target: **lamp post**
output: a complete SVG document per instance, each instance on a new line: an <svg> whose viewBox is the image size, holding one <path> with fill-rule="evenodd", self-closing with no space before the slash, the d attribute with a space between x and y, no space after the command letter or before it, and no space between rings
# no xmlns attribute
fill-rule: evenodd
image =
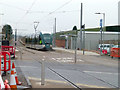
<svg viewBox="0 0 120 90"><path fill-rule="evenodd" d="M103 15L103 22L102 23L103 23L103 28L101 29L101 38L102 40L101 41L103 41L101 43L103 42L103 50L104 50L105 13L95 13L95 14L102 14ZM102 47L102 44L101 44L101 47ZM102 54L102 51L101 54ZM102 33L103 32L103 34ZM102 30L103 30L103 31ZM102 48L101 48L102 49Z"/></svg>

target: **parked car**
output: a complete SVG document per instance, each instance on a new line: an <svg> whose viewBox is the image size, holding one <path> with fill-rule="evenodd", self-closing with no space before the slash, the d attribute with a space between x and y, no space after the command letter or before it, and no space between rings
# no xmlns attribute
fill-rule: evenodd
<svg viewBox="0 0 120 90"><path fill-rule="evenodd" d="M120 45L115 45L111 48L111 52L110 56L113 57L119 57L120 59Z"/></svg>
<svg viewBox="0 0 120 90"><path fill-rule="evenodd" d="M115 45L113 44L101 44L103 45L99 44L98 49L101 51L102 48L102 52L105 54L111 55L110 54L110 52L111 48Z"/></svg>

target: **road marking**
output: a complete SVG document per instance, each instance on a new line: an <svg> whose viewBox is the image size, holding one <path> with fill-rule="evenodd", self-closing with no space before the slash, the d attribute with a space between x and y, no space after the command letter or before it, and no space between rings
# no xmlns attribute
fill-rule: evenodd
<svg viewBox="0 0 120 90"><path fill-rule="evenodd" d="M41 59L44 61L46 59Z"/></svg>
<svg viewBox="0 0 120 90"><path fill-rule="evenodd" d="M69 57L66 59L72 59L74 58L69 58Z"/></svg>
<svg viewBox="0 0 120 90"><path fill-rule="evenodd" d="M101 72L89 71L82 71L88 73L92 73L103 74L113 74L118 75L118 73L114 73L106 72Z"/></svg>
<svg viewBox="0 0 120 90"><path fill-rule="evenodd" d="M92 88L107 88L109 87L105 87L93 85L84 84L76 83L76 85L81 86Z"/></svg>
<svg viewBox="0 0 120 90"><path fill-rule="evenodd" d="M46 56L43 56L44 59Z"/></svg>
<svg viewBox="0 0 120 90"><path fill-rule="evenodd" d="M79 61L84 62L84 61L80 59L76 60Z"/></svg>
<svg viewBox="0 0 120 90"><path fill-rule="evenodd" d="M62 81L55 80L45 79L45 81L58 83L65 83L66 84L68 82ZM41 78L29 77L28 78L28 79L37 80L37 81L41 81Z"/></svg>
<svg viewBox="0 0 120 90"><path fill-rule="evenodd" d="M66 57L68 58L52 58L52 60L56 60L58 62L74 62L74 59L72 58ZM79 59L76 61L84 62L84 61Z"/></svg>
<svg viewBox="0 0 120 90"><path fill-rule="evenodd" d="M87 87L90 88L88 87L95 88L109 88L107 87L100 86L92 85L84 84L78 83L74 83L79 86ZM61 83L64 84L62 83L66 84L69 82L55 80L45 79L45 81L57 83ZM27 78L30 79L38 81L41 81L41 78L29 77Z"/></svg>
<svg viewBox="0 0 120 90"><path fill-rule="evenodd" d="M59 60L62 58L55 58Z"/></svg>
<svg viewBox="0 0 120 90"><path fill-rule="evenodd" d="M53 58L51 59L55 60L57 59Z"/></svg>
<svg viewBox="0 0 120 90"><path fill-rule="evenodd" d="M25 68L38 68L38 67L26 66L20 66L18 67Z"/></svg>

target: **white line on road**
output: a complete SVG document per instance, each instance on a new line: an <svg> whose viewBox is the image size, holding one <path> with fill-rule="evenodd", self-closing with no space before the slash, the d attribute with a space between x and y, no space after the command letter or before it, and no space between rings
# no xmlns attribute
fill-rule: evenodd
<svg viewBox="0 0 120 90"><path fill-rule="evenodd" d="M58 62L74 62L73 59L74 58L70 58L68 57L66 58L52 58L52 60L56 60ZM85 62L83 60L79 59L76 61Z"/></svg>
<svg viewBox="0 0 120 90"><path fill-rule="evenodd" d="M44 59L46 56L43 56Z"/></svg>
<svg viewBox="0 0 120 90"><path fill-rule="evenodd" d="M74 58L69 58L69 57L66 59L72 59Z"/></svg>
<svg viewBox="0 0 120 90"><path fill-rule="evenodd" d="M55 60L57 59L53 58L51 59Z"/></svg>
<svg viewBox="0 0 120 90"><path fill-rule="evenodd" d="M118 75L118 73L114 73L106 72L102 72L90 71L82 71L86 73L90 73L103 74L111 74Z"/></svg>
<svg viewBox="0 0 120 90"><path fill-rule="evenodd" d="M25 68L38 68L38 67L26 66L20 66L18 67Z"/></svg>
<svg viewBox="0 0 120 90"><path fill-rule="evenodd" d="M76 60L79 61L84 62L84 61L80 59Z"/></svg>
<svg viewBox="0 0 120 90"><path fill-rule="evenodd" d="M62 58L55 58L59 60Z"/></svg>

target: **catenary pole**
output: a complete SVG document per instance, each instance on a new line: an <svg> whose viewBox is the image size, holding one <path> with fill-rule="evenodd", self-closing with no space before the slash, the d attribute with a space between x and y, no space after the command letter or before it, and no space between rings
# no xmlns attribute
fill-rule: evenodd
<svg viewBox="0 0 120 90"><path fill-rule="evenodd" d="M55 22L54 33L54 48L56 45L56 19L55 17Z"/></svg>
<svg viewBox="0 0 120 90"><path fill-rule="evenodd" d="M83 9L83 3L81 3L81 7L80 14L80 50L82 50L82 19L83 13L82 15Z"/></svg>

